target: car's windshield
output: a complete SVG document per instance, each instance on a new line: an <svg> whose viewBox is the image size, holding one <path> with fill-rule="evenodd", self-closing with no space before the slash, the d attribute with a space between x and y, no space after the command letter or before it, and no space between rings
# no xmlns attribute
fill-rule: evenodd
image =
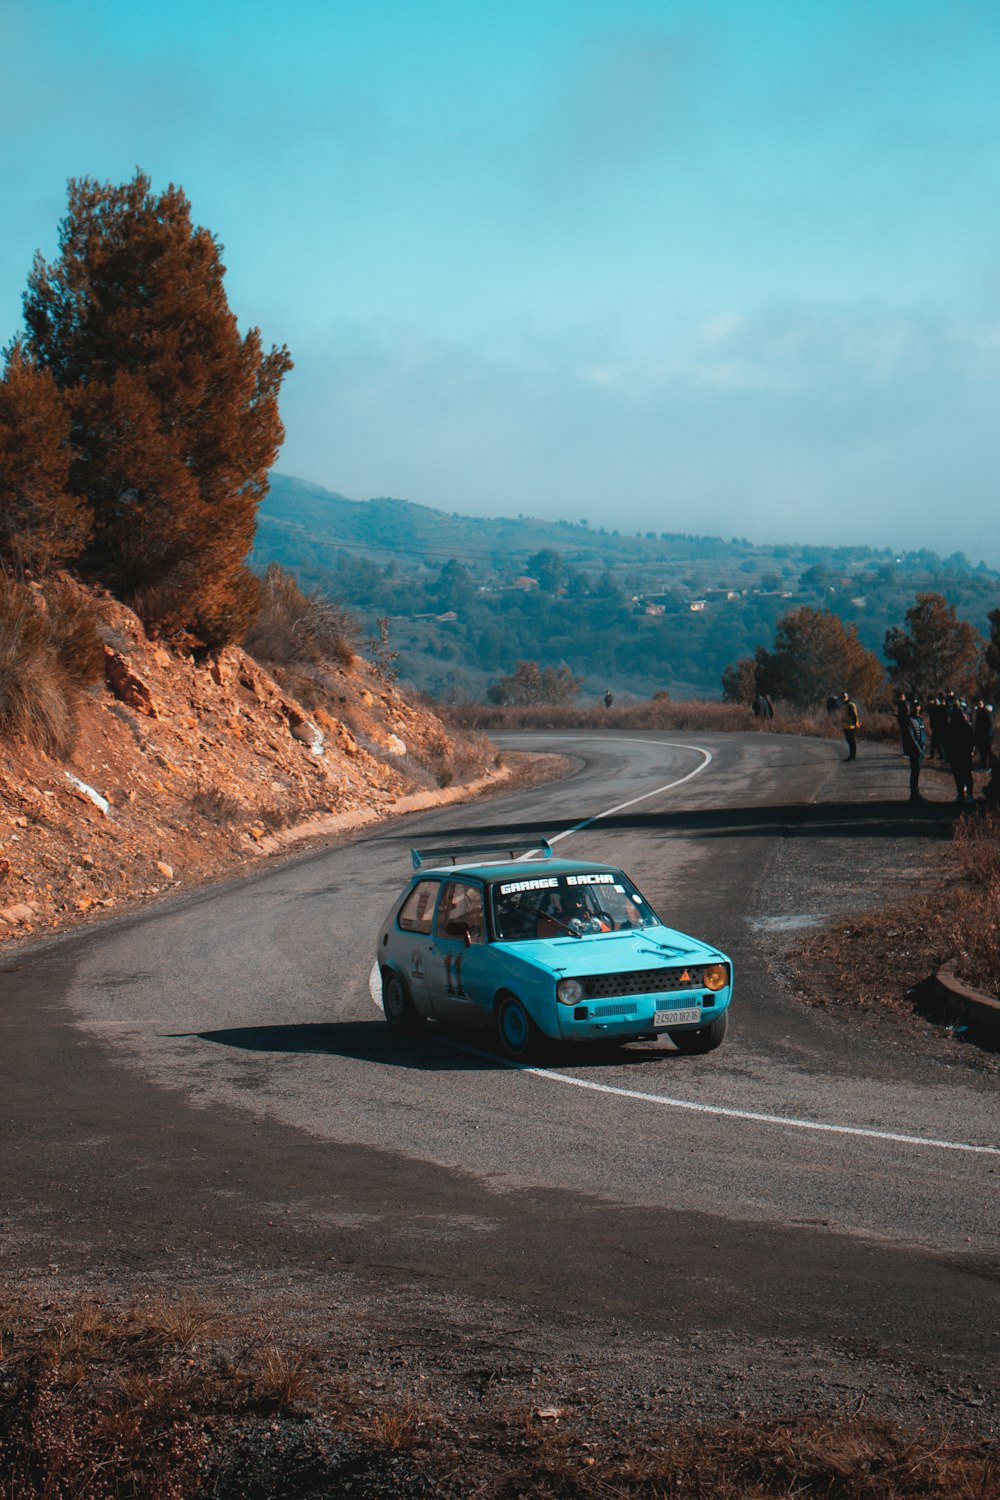
<svg viewBox="0 0 1000 1500"><path fill-rule="evenodd" d="M499 881L492 886L493 925L496 938L501 941L515 941L636 929L657 925L659 920L649 905L628 879L618 871L608 872L526 876L522 879Z"/></svg>

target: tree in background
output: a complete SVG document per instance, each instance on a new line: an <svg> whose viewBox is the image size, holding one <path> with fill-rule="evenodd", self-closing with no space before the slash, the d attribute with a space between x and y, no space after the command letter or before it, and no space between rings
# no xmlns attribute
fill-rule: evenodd
<svg viewBox="0 0 1000 1500"><path fill-rule="evenodd" d="M88 508L69 491L71 454L69 412L50 372L34 365L19 342L8 351L6 367L0 383L0 565L18 577L26 571L41 574L78 556L89 535Z"/></svg>
<svg viewBox="0 0 1000 1500"><path fill-rule="evenodd" d="M905 613L906 629L895 627L886 632L884 652L890 663L890 676L893 683L905 690L914 690L925 702L929 695L942 690L952 690L961 696L971 696L975 690L978 664L983 645L982 638L972 625L958 619L955 608L939 593L917 593L915 604Z"/></svg>
<svg viewBox="0 0 1000 1500"><path fill-rule="evenodd" d="M442 610L466 610L476 597L476 584L467 567L453 558L443 564L438 578L431 591L435 604Z"/></svg>
<svg viewBox="0 0 1000 1500"><path fill-rule="evenodd" d="M566 576L566 569L561 553L555 549L547 548L534 554L527 559L524 570L527 575L536 579L541 589L547 593L554 593L564 581Z"/></svg>
<svg viewBox="0 0 1000 1500"><path fill-rule="evenodd" d="M741 659L725 668L722 675L723 699L726 702L747 705L751 705L758 696L758 663L755 658L747 657Z"/></svg>
<svg viewBox="0 0 1000 1500"><path fill-rule="evenodd" d="M545 705L563 705L571 703L578 693L583 679L574 678L566 666L540 668L536 661L518 660L514 674L501 678L487 688L487 701L494 704L516 706Z"/></svg>
<svg viewBox="0 0 1000 1500"><path fill-rule="evenodd" d="M802 707L823 701L832 693L848 690L852 697L869 704L878 700L885 690L885 673L876 656L861 644L854 625L847 625L829 610L802 606L785 614L777 623L774 650L769 652L759 646L755 654L758 689L773 698L781 698Z"/></svg>
<svg viewBox="0 0 1000 1500"><path fill-rule="evenodd" d="M1000 608L989 612L990 635L985 645L980 676L980 691L985 698L995 704L1000 700Z"/></svg>
<svg viewBox="0 0 1000 1500"><path fill-rule="evenodd" d="M264 354L256 327L241 337L225 296L220 246L208 231L192 224L188 201L179 187L153 195L148 177L139 171L120 187L85 178L70 180L68 212L60 227L60 257L51 265L36 255L24 300L27 356L49 373L71 412L74 454L69 490L93 513L93 536L83 559L86 572L138 608L148 624L213 645L241 637L256 608L256 584L243 563L253 541L258 506L283 436L277 401L280 384L292 363L284 346Z"/></svg>

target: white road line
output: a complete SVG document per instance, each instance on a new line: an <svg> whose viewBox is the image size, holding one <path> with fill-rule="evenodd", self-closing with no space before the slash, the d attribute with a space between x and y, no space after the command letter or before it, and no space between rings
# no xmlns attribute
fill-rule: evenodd
<svg viewBox="0 0 1000 1500"><path fill-rule="evenodd" d="M840 1125L781 1116L717 1105L704 1104L577 1078L556 1071L530 1067L466 1045L444 1036L440 1039L453 1049L548 1081L670 1108L798 1130L850 1136L907 1145L977 1154L1000 1156L1000 1147L941 1140L854 1126ZM550 838L548 842L552 845L600 820L683 784L705 770L712 760L711 754L700 747L676 743L629 739L630 743L653 744L694 751L704 757L703 763L684 777L597 814ZM378 1010L382 1010L379 967L376 961L369 975L369 993Z"/></svg>
<svg viewBox="0 0 1000 1500"><path fill-rule="evenodd" d="M841 1125L780 1116L723 1106L705 1104L604 1084L538 1068L524 1068L537 1077L597 1092L610 1094L672 1108L800 1130L851 1136L900 1144L988 1155L1000 1156L1000 1147L986 1146L923 1137L862 1127ZM493 1057L492 1053L480 1053L477 1055Z"/></svg>
<svg viewBox="0 0 1000 1500"><path fill-rule="evenodd" d="M442 1032L438 1039L453 1050L548 1081L664 1107L798 1130L848 1136L913 1146L985 1155L1000 1156L1000 1147L929 1138L856 1126L840 1125L686 1100L573 1077L554 1070L531 1067L457 1041ZM369 990L374 1003L381 1012L379 968L376 962L369 977Z"/></svg>
<svg viewBox="0 0 1000 1500"><path fill-rule="evenodd" d="M646 793L598 813L576 824L547 840L551 846L598 821L634 806L641 802L671 790L685 783L705 771L713 759L711 753L701 747L673 742L663 742L648 740L626 739L625 743L637 743L692 751L704 757L702 763L686 775ZM616 743L623 737L616 736Z"/></svg>

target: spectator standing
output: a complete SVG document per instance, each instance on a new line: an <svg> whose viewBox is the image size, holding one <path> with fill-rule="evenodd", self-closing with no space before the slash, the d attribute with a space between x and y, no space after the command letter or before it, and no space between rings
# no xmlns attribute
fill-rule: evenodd
<svg viewBox="0 0 1000 1500"><path fill-rule="evenodd" d="M975 746L975 731L964 704L957 700L950 711L944 734L944 747L951 766L956 788L956 801L963 802L974 800L973 757Z"/></svg>
<svg viewBox="0 0 1000 1500"><path fill-rule="evenodd" d="M897 704L896 713L898 729L900 735L901 747L903 755L908 755L908 722L912 712L912 707L905 692L901 693Z"/></svg>
<svg viewBox="0 0 1000 1500"><path fill-rule="evenodd" d="M855 761L857 757L857 732L861 725L861 718L856 704L851 698L849 692L845 691L841 694L842 706L841 726L848 749L847 761Z"/></svg>
<svg viewBox="0 0 1000 1500"><path fill-rule="evenodd" d="M606 709L610 709L613 703L613 695L612 691L609 687L605 692L603 701Z"/></svg>
<svg viewBox="0 0 1000 1500"><path fill-rule="evenodd" d="M919 792L919 779L921 766L924 759L926 743L926 729L920 704L914 699L910 704L905 726L901 725L904 752L909 760L910 769L909 798L911 802L922 802L926 800Z"/></svg>
<svg viewBox="0 0 1000 1500"><path fill-rule="evenodd" d="M944 744L944 733L948 718L948 709L940 693L936 693L929 704L929 717L931 736L928 755L930 759L946 759Z"/></svg>
<svg viewBox="0 0 1000 1500"><path fill-rule="evenodd" d="M754 701L752 711L762 728L766 728L773 718L774 712L773 702L767 694L760 693Z"/></svg>
<svg viewBox="0 0 1000 1500"><path fill-rule="evenodd" d="M992 757L993 719L993 704L986 704L981 697L977 703L974 722L975 744L980 757L980 769L985 770L989 769Z"/></svg>

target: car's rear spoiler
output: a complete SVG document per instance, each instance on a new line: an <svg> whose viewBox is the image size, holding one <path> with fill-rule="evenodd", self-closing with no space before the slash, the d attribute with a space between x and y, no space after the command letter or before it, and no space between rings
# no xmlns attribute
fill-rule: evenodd
<svg viewBox="0 0 1000 1500"><path fill-rule="evenodd" d="M418 870L427 863L447 860L453 865L459 863L487 863L492 861L479 856L504 854L511 858L532 854L541 859L551 859L553 850L547 840L537 838L532 840L508 840L492 843L458 846L451 845L422 849L411 848L411 858L414 870Z"/></svg>

